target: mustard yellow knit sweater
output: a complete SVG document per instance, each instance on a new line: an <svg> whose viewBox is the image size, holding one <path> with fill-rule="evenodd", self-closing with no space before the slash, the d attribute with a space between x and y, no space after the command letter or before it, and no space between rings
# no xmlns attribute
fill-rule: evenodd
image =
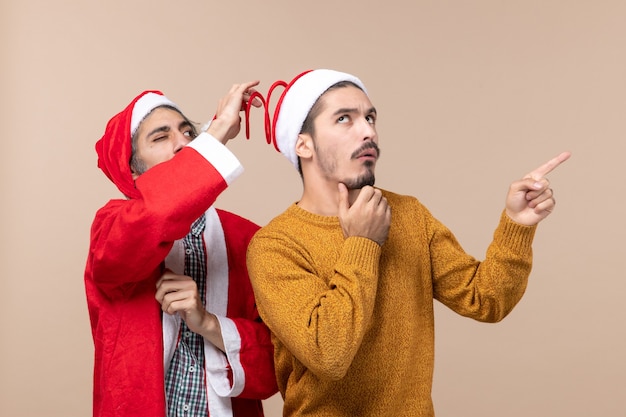
<svg viewBox="0 0 626 417"><path fill-rule="evenodd" d="M496 322L503 319L523 296L531 268L532 255L531 244L536 228L515 224L503 213L484 261L480 262L464 252L451 232L416 199L383 191L393 211L388 240L382 247L367 238L353 237L345 239L337 217L323 217L305 211L294 204L255 235L248 249L248 266L260 314L273 333L277 379L284 401L284 416L434 416L431 394L434 360L434 321L433 298L438 300L461 315L487 322Z"/></svg>

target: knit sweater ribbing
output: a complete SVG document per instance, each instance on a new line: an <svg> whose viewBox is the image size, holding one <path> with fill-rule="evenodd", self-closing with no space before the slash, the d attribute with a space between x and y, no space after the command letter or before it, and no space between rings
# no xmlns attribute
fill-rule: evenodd
<svg viewBox="0 0 626 417"><path fill-rule="evenodd" d="M353 237L345 239L337 217L323 217L305 211L294 204L255 235L248 250L248 267L261 317L272 331L275 348L275 364L279 387L284 396L284 416L434 416L431 394L434 361L434 298L461 315L487 322L496 322L503 319L519 301L525 290L532 260L531 244L536 228L515 224L503 213L484 261L480 262L465 253L451 232L416 199L383 191L392 209L392 220L388 239L382 247L367 238Z"/></svg>

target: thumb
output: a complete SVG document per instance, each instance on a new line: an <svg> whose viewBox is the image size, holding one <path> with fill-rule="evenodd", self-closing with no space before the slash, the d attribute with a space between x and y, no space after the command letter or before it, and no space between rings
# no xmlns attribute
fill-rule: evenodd
<svg viewBox="0 0 626 417"><path fill-rule="evenodd" d="M348 211L349 207L349 200L348 191L346 185L342 183L338 183L338 204L339 214L340 216L344 213Z"/></svg>
<svg viewBox="0 0 626 417"><path fill-rule="evenodd" d="M175 275L173 271L172 270L168 268L164 268L163 273L159 279L158 278L157 285L156 283L157 289L162 283L162 282L168 279L172 279L170 278Z"/></svg>

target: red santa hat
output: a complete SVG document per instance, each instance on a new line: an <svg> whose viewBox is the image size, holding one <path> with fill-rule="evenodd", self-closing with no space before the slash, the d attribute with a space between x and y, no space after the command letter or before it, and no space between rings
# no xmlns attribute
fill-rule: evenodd
<svg viewBox="0 0 626 417"><path fill-rule="evenodd" d="M265 133L268 144L273 142L275 148L285 156L298 169L298 159L295 149L296 142L306 118L319 97L335 84L344 81L352 82L360 88L367 94L366 90L361 80L351 74L327 69L307 70L298 75L290 82L278 81L273 84L269 90L265 100L257 91L250 97L246 110L246 119L249 119L250 104L254 98L259 98L263 103L266 109L265 116ZM280 86L285 88L278 101L271 122L268 109L270 97L274 89ZM249 127L246 125L246 134L249 138Z"/></svg>
<svg viewBox="0 0 626 417"><path fill-rule="evenodd" d="M127 107L108 121L103 137L96 144L96 150L98 157L98 166L127 198L138 198L139 194L135 186L130 167L130 162L132 151L132 145L131 138L145 117L154 109L161 106L169 106L179 109L174 103L164 96L162 92L154 90L143 92L133 99Z"/></svg>
<svg viewBox="0 0 626 417"><path fill-rule="evenodd" d="M296 142L305 120L313 106L322 94L337 82L348 81L354 83L365 92L365 88L362 82L355 76L342 72L326 69L318 69L304 73L294 79L285 90L278 104L274 117L274 127L275 143L282 154L298 169L298 159L295 149Z"/></svg>

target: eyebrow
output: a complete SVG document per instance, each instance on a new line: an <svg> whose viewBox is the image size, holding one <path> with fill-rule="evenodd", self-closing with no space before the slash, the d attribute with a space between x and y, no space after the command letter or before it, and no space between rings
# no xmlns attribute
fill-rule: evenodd
<svg viewBox="0 0 626 417"><path fill-rule="evenodd" d="M333 113L333 117L341 114L350 113L357 113L359 109L355 108L340 108ZM377 114L375 107L372 107L366 111L366 114L373 114L371 113Z"/></svg>
<svg viewBox="0 0 626 417"><path fill-rule="evenodd" d="M170 131L170 127L166 125L164 125L156 128L149 132L146 136L146 138L148 138L155 134L164 132L168 132ZM181 130L186 127L192 127L192 125L189 121L185 120L184 120L178 125L178 129Z"/></svg>
<svg viewBox="0 0 626 417"><path fill-rule="evenodd" d="M169 132L170 129L169 126L161 126L159 127L158 127L149 132L146 136L146 138L148 138L155 134L163 132Z"/></svg>

